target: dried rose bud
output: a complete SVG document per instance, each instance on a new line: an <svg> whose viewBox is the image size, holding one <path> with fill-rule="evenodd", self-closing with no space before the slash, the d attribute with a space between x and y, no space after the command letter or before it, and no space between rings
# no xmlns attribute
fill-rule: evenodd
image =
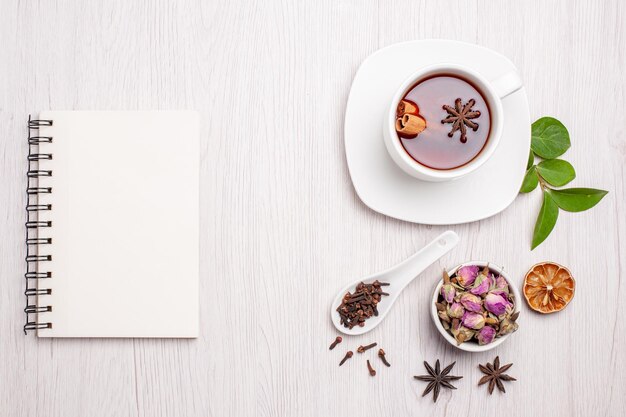
<svg viewBox="0 0 626 417"><path fill-rule="evenodd" d="M469 265L459 269L453 277L444 277L444 283L440 289L441 301L436 303L438 314L442 324L447 331L454 336L459 344L470 340L481 345L492 343L498 337L514 332L519 326L514 322L519 314L514 312L515 304L515 299L509 288L509 284L503 276L491 272L487 266L482 268L474 265Z"/></svg>
<svg viewBox="0 0 626 417"><path fill-rule="evenodd" d="M443 273L443 280L444 284L450 284L451 282L451 281L450 277L448 273L444 268Z"/></svg>
<svg viewBox="0 0 626 417"><path fill-rule="evenodd" d="M453 328L457 328L462 325L460 319L454 318L453 318L451 323Z"/></svg>
<svg viewBox="0 0 626 417"><path fill-rule="evenodd" d="M438 311L438 315L441 320L446 322L450 322L450 318L447 313L446 311Z"/></svg>
<svg viewBox="0 0 626 417"><path fill-rule="evenodd" d="M452 303L456 294L456 291L454 287L450 284L446 284L441 287L441 295L445 300L448 303Z"/></svg>
<svg viewBox="0 0 626 417"><path fill-rule="evenodd" d="M518 328L518 324L514 321L513 321L508 318L504 318L500 323L499 331L498 332L498 336L502 336L511 333L515 332Z"/></svg>
<svg viewBox="0 0 626 417"><path fill-rule="evenodd" d="M504 313L506 317L510 317L513 312L514 312L515 306L514 302L510 299L506 297L502 297L505 299L506 305L505 309L505 313ZM500 320L502 317L503 316L499 316Z"/></svg>
<svg viewBox="0 0 626 417"><path fill-rule="evenodd" d="M478 331L476 335L476 339L478 340L479 345L483 345L491 343L494 339L496 334L496 330L493 327L489 326L484 326L483 328Z"/></svg>
<svg viewBox="0 0 626 417"><path fill-rule="evenodd" d="M478 266L464 266L458 270L456 274L457 276L457 280L459 284L465 287L472 285L478 274L479 268Z"/></svg>
<svg viewBox="0 0 626 417"><path fill-rule="evenodd" d="M496 289L493 290L489 292L493 294L499 295L506 300L507 299L509 298L510 294L507 292L501 289L496 288Z"/></svg>
<svg viewBox="0 0 626 417"><path fill-rule="evenodd" d="M498 294L492 292L486 295L484 302L485 308L490 312L497 316L499 316L505 313L507 308L510 304L505 298Z"/></svg>
<svg viewBox="0 0 626 417"><path fill-rule="evenodd" d="M495 283L495 288L504 292L508 293L509 291L508 283L505 278L500 275L496 278Z"/></svg>
<svg viewBox="0 0 626 417"><path fill-rule="evenodd" d="M461 303L455 302L448 306L447 311L448 316L452 318L462 318L465 312L465 310L462 305Z"/></svg>
<svg viewBox="0 0 626 417"><path fill-rule="evenodd" d="M451 330L450 330L455 339L459 345L464 342L470 340L475 335L475 331L461 325L460 322L455 322Z"/></svg>
<svg viewBox="0 0 626 417"><path fill-rule="evenodd" d="M481 298L475 295L469 293L465 293L460 296L460 302L466 310L478 313L482 310L482 302Z"/></svg>
<svg viewBox="0 0 626 417"><path fill-rule="evenodd" d="M480 295L484 294L488 292L492 282L490 278L485 275L481 274L476 277L474 284L470 292L475 295Z"/></svg>
<svg viewBox="0 0 626 417"><path fill-rule="evenodd" d="M485 318L480 314L467 311L463 316L462 321L463 326L473 329L477 330L482 328L485 324Z"/></svg>

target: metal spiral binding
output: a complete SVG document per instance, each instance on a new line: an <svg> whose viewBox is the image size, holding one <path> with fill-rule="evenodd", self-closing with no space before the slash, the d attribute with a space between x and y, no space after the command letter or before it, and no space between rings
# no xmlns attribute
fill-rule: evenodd
<svg viewBox="0 0 626 417"><path fill-rule="evenodd" d="M32 120L29 115L28 126L28 141L29 151L28 155L27 188L26 192L27 196L26 208L27 220L25 224L26 236L26 272L24 276L26 283L25 295L26 299L26 306L24 310L26 317L26 322L23 329L25 334L30 330L52 328L52 323L38 321L38 314L52 311L52 306L46 305L38 306L38 297L52 294L52 289L39 289L36 284L37 280L52 278L52 272L39 270L38 266L43 262L52 261L52 255L39 254L39 246L52 244L52 238L40 237L39 231L52 227L52 221L39 221L38 212L53 210L51 204L42 204L39 200L39 195L52 193L52 187L40 187L37 180L41 177L52 177L52 171L39 169L39 160L52 160L53 156L51 153L40 153L39 144L44 143L52 143L53 137L33 135L39 132L39 128L43 126L52 126L53 120Z"/></svg>

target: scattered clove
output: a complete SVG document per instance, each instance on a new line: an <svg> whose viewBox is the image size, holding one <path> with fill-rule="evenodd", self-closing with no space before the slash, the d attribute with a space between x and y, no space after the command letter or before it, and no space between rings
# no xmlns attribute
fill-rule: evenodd
<svg viewBox="0 0 626 417"><path fill-rule="evenodd" d="M367 367L369 371L369 372L372 377L376 375L376 372L371 365L370 361L368 359L367 361Z"/></svg>
<svg viewBox="0 0 626 417"><path fill-rule="evenodd" d="M385 356L385 352L382 348L378 350L378 355L384 364L385 366L389 367L391 366L389 362L387 360Z"/></svg>
<svg viewBox="0 0 626 417"><path fill-rule="evenodd" d="M342 338L341 336L337 336L336 338L331 344L329 348L329 350L333 350L338 344L342 342Z"/></svg>
<svg viewBox="0 0 626 417"><path fill-rule="evenodd" d="M342 366L347 360L353 356L353 352L352 351L348 351L344 357L341 361L339 365L340 366Z"/></svg>
<svg viewBox="0 0 626 417"><path fill-rule="evenodd" d="M373 316L378 316L377 304L381 301L382 296L390 295L382 290L382 286L388 286L389 284L376 280L371 284L365 284L362 282L357 285L354 293L347 292L344 296L341 304L336 310L340 317L340 321L343 326L350 329L356 326L363 327L367 319Z"/></svg>
<svg viewBox="0 0 626 417"><path fill-rule="evenodd" d="M362 345L357 348L357 352L359 353L363 353L368 350L376 346L378 344L375 342L364 346Z"/></svg>

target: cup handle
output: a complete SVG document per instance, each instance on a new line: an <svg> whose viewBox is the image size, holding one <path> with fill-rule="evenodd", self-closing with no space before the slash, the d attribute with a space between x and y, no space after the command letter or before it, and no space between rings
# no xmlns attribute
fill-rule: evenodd
<svg viewBox="0 0 626 417"><path fill-rule="evenodd" d="M496 93L500 98L504 98L522 88L523 83L517 71L511 71L491 81L491 84L494 89Z"/></svg>

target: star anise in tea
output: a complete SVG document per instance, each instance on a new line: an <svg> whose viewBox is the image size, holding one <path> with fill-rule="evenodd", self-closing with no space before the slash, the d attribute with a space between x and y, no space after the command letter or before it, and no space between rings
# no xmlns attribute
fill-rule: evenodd
<svg viewBox="0 0 626 417"><path fill-rule="evenodd" d="M448 375L454 366L456 362L454 362L441 371L440 366L440 361L436 360L435 366L434 370L425 360L424 365L428 371L428 375L414 376L414 378L423 381L429 382L421 397L423 397L433 390L433 402L437 401L442 386L449 389L457 389L450 382L461 379L463 376L458 376Z"/></svg>
<svg viewBox="0 0 626 417"><path fill-rule="evenodd" d="M500 367L500 363L499 356L497 356L494 361L493 365L489 363L483 366L484 365L479 364L479 368L485 375L480 380L478 384L479 386L489 382L488 391L491 396L496 386L501 392L505 393L506 391L504 387L503 381L516 381L516 379L504 373L506 371L514 364L511 363Z"/></svg>
<svg viewBox="0 0 626 417"><path fill-rule="evenodd" d="M475 99L470 99L463 107L461 98L457 98L455 101L455 106L443 105L443 109L450 115L441 121L442 124L450 123L452 124L452 128L448 135L451 138L458 129L460 132L460 141L465 144L467 140L466 132L467 134L467 127L471 128L474 131L478 130L479 124L471 120L476 119L481 115L480 111L473 111L472 108L475 104Z"/></svg>

